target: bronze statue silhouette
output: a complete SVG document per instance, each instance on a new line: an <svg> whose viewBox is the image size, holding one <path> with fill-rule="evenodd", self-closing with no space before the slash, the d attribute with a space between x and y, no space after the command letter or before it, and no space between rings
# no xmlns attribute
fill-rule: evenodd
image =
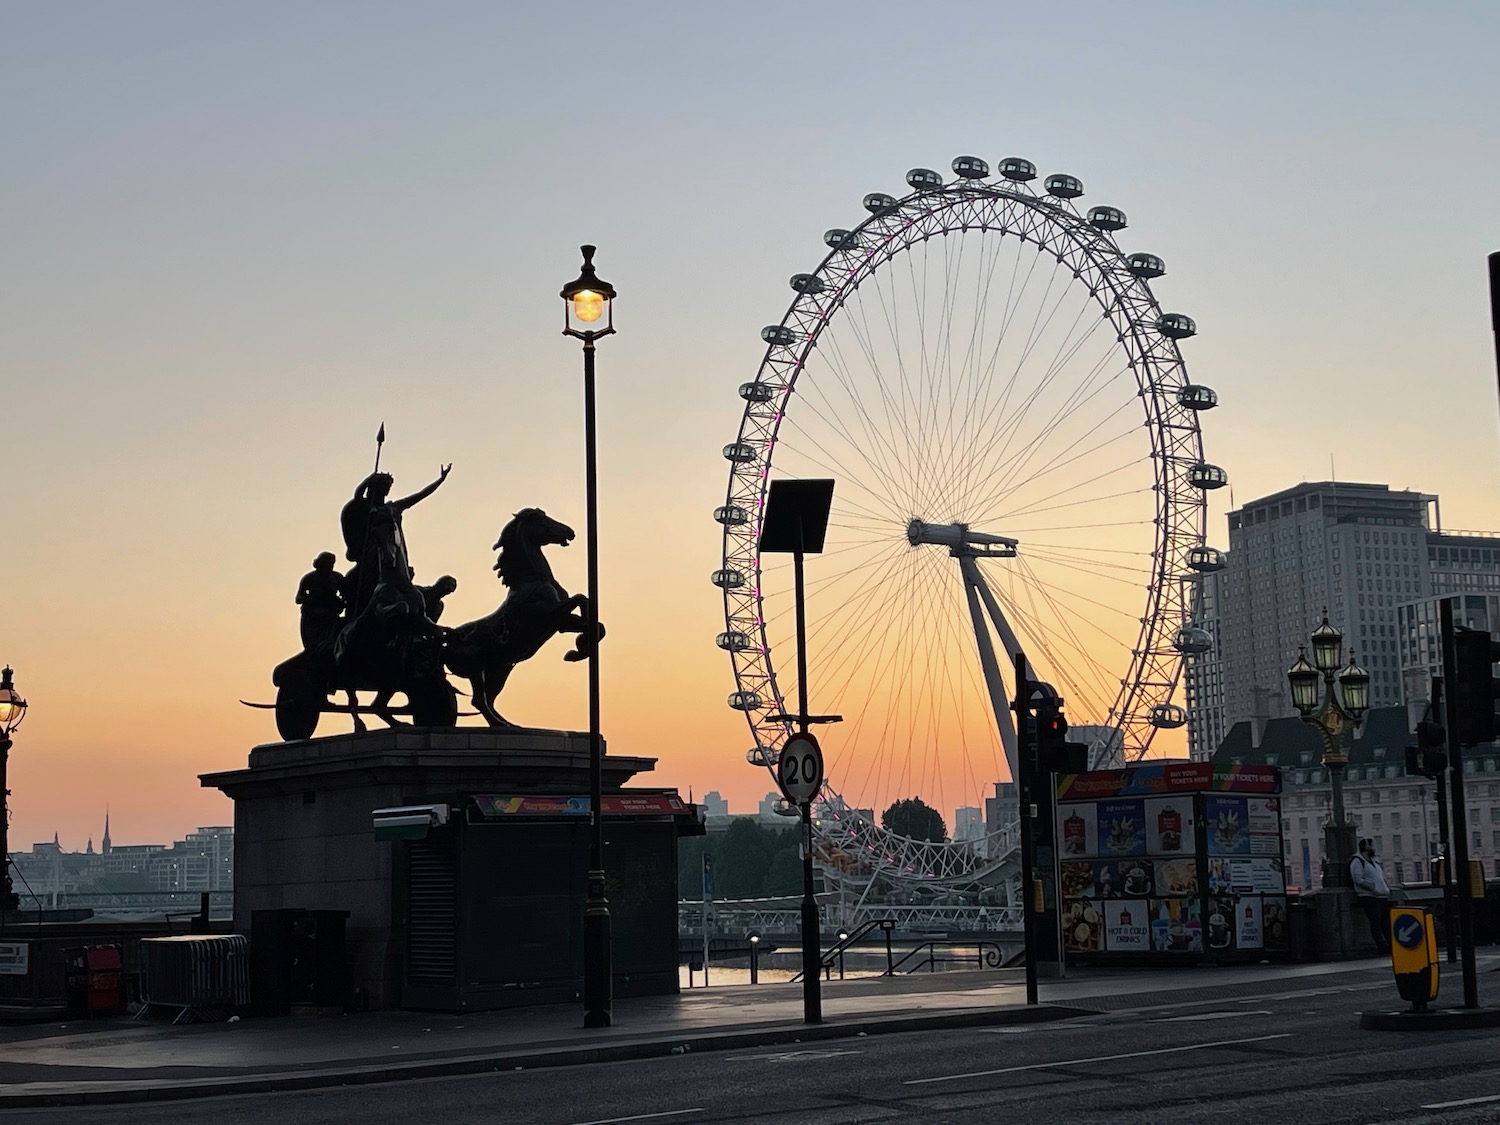
<svg viewBox="0 0 1500 1125"><path fill-rule="evenodd" d="M396 500L388 499L394 480L390 474L376 471L362 481L340 513L340 524L346 548L346 558L355 565L345 577L344 585L351 616L358 616L372 596L376 585L397 575L409 585L411 572L402 523L403 513L436 491L452 470L450 465L441 466L438 479L410 496Z"/></svg>
<svg viewBox="0 0 1500 1125"><path fill-rule="evenodd" d="M468 680L475 708L492 727L513 726L495 710L495 702L516 665L533 656L558 632L576 633L575 647L563 657L571 662L591 658L604 634L602 625L589 636L584 595L571 595L555 580L542 548L570 544L575 532L536 507L523 509L505 526L493 548L499 552L493 568L509 592L494 613L450 630L439 625L445 599L457 589L456 579L445 574L430 585L416 586L403 528L403 513L439 489L452 468L444 464L436 480L406 498L391 500L392 476L379 471L379 447L385 438L383 424L377 439L376 471L363 480L338 516L350 571L340 576L333 553L321 552L297 588L303 650L275 667L271 680L278 690L274 704L248 704L274 709L281 738L290 741L313 737L322 712L349 713L356 731L366 730L362 715L373 714L390 726L401 725L398 714L407 713L417 726L454 726L458 716L457 699L444 667ZM357 692L374 692L373 703L360 705ZM406 708L391 707L397 692L406 696ZM341 692L348 700L335 706L329 697Z"/></svg>
<svg viewBox="0 0 1500 1125"><path fill-rule="evenodd" d="M366 729L361 714L367 709L389 725L401 725L390 705L397 691L406 694L413 722L425 726L453 726L457 716L456 698L443 670L443 631L428 615L428 605L440 606L442 596L414 585L402 524L402 513L431 494L444 482L452 467L445 464L436 480L409 498L389 500L393 477L377 471L363 480L339 515L347 556L355 565L341 579L333 569L334 556L324 551L299 586L297 601L303 606L302 633L303 651L274 668L272 680L278 691L275 707L279 733L288 740L312 737L322 710L346 710L357 732ZM348 697L345 708L331 708L327 697L340 690ZM376 697L368 709L359 706L357 691L373 691Z"/></svg>
<svg viewBox="0 0 1500 1125"><path fill-rule="evenodd" d="M325 551L314 557L312 570L301 578L294 603L301 606L300 634L304 649L313 650L332 644L341 626L341 619L346 607L343 591L343 576L335 569L336 557L330 552Z"/></svg>
<svg viewBox="0 0 1500 1125"><path fill-rule="evenodd" d="M492 727L514 726L495 710L495 701L516 665L534 656L550 638L562 631L578 634L575 646L563 659L578 660L590 658L604 633L602 624L594 637L586 637L586 596L569 594L554 577L541 548L550 545L566 546L576 536L572 529L533 507L518 511L501 533L494 546L500 552L494 567L509 592L497 610L483 618L457 626L449 633L446 650L447 667L456 675L469 680L474 707Z"/></svg>

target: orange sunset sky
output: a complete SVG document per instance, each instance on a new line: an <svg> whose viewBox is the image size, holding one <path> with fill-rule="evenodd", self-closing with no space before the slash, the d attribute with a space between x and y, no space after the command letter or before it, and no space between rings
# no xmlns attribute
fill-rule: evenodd
<svg viewBox="0 0 1500 1125"><path fill-rule="evenodd" d="M9 756L13 849L53 836L80 850L110 812L116 843L169 841L196 825L231 823L231 804L196 775L243 765L250 746L276 738L272 717L237 701L271 699L270 668L297 649L296 581L322 549L340 553L337 511L370 468L379 423L398 494L416 490L451 460L452 477L405 521L418 581L457 577L445 624L487 614L502 596L489 547L512 511L534 505L584 530L580 351L561 336L560 286L577 272L579 242L598 243L598 270L618 287L617 335L599 345L604 730L612 750L659 758L655 783L722 793L745 812L771 787L744 759L750 736L724 701L734 682L713 637L723 626L717 524L740 400L764 350L757 333L786 311L789 276L820 261L824 229L858 224L866 191L902 192L907 168L1016 154L1084 179L1087 199L1129 211L1128 247L1162 254L1171 270L1154 288L1165 307L1193 315L1201 335L1183 345L1191 376L1218 389L1223 405L1205 419L1207 458L1227 468L1238 504L1307 479L1368 480L1440 493L1445 526L1500 531L1495 373L1483 261L1500 243L1493 198L1500 179L1500 84L1487 53L1500 36L1500 10L1455 4L1441 20L1397 4L1199 6L1147 3L1123 21L1115 4L966 12L965 34L897 18L899 6L761 4L753 17L716 5L546 6L269 3L247 8L152 3L12 9L0 40L0 99L8 166L0 186L4 524L0 652L32 708ZM586 676L558 640L514 675L500 708L519 723L576 729L586 723ZM583 543L549 555L564 586L584 587ZM1230 491L1212 495L1209 541L1223 544ZM1129 615L1139 599L1101 585L1096 594Z"/></svg>

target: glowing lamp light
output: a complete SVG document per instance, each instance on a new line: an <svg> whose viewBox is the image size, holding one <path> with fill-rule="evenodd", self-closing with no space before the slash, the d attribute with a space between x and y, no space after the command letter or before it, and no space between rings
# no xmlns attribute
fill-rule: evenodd
<svg viewBox="0 0 1500 1125"><path fill-rule="evenodd" d="M18 727L24 718L27 710L27 702L14 690L12 669L7 665L0 674L0 737L7 736Z"/></svg>
<svg viewBox="0 0 1500 1125"><path fill-rule="evenodd" d="M593 323L598 321L603 314L604 306L604 296L596 290L586 289L574 294L572 298L572 313L575 319L583 323Z"/></svg>
<svg viewBox="0 0 1500 1125"><path fill-rule="evenodd" d="M583 262L579 276L562 288L560 295L565 303L565 323L564 334L580 338L591 344L593 340L613 333L612 318L612 302L617 292L611 284L597 277L593 263L593 257L597 248L592 245L585 245L581 247Z"/></svg>

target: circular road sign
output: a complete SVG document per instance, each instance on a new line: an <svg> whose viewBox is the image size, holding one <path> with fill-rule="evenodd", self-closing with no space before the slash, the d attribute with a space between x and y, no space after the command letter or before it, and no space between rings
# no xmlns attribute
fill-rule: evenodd
<svg viewBox="0 0 1500 1125"><path fill-rule="evenodd" d="M824 765L822 751L815 738L809 733L797 733L788 738L782 746L777 771L778 782L785 796L791 801L801 804L812 800L821 788L824 780Z"/></svg>
<svg viewBox="0 0 1500 1125"><path fill-rule="evenodd" d="M1415 950L1422 946L1426 937L1426 927L1421 916L1414 914L1401 914L1395 920L1393 926L1393 935L1400 946L1409 950Z"/></svg>

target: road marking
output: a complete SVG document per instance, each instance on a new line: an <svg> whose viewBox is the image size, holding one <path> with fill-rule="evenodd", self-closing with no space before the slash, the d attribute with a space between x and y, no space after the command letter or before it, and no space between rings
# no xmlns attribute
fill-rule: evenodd
<svg viewBox="0 0 1500 1125"><path fill-rule="evenodd" d="M821 1049L811 1049L795 1051L728 1056L726 1061L766 1060L773 1061L786 1061L819 1059L863 1053L857 1050Z"/></svg>
<svg viewBox="0 0 1500 1125"><path fill-rule="evenodd" d="M576 1125L617 1125L617 1123L629 1122L670 1117L703 1112L702 1107L633 1115L604 1119L599 1119L587 1122L576 1123Z"/></svg>
<svg viewBox="0 0 1500 1125"><path fill-rule="evenodd" d="M1192 1044L1182 1046L1102 1056L1023 1065L984 1071L908 1080L903 1083L909 1085L934 1083L1043 1069L1059 1068L1101 1062L1160 1055L1225 1046L1255 1043L1292 1037L1292 1033L1280 1033L1249 1038Z"/></svg>
<svg viewBox="0 0 1500 1125"><path fill-rule="evenodd" d="M1496 1102L1500 1100L1500 1094L1495 1095L1483 1096L1473 1098L1421 1105L1420 1108L1427 1109L1444 1109Z"/></svg>
<svg viewBox="0 0 1500 1125"><path fill-rule="evenodd" d="M1149 1022L1196 1022L1226 1019L1237 1019L1245 1016L1262 1015L1269 1015L1274 1014L1267 1010L1247 1010L1243 1011L1222 1011L1165 1017Z"/></svg>

